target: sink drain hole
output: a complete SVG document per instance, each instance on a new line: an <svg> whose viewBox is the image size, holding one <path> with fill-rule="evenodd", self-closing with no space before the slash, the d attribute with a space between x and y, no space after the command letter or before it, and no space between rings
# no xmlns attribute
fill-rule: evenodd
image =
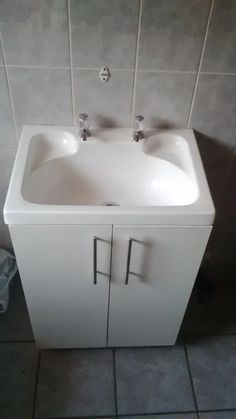
<svg viewBox="0 0 236 419"><path fill-rule="evenodd" d="M115 202L109 201L104 203L103 202L103 206L119 206L119 204Z"/></svg>

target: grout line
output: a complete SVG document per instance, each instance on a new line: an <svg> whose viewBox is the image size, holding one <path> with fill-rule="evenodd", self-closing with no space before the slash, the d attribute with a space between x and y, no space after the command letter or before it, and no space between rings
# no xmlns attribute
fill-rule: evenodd
<svg viewBox="0 0 236 419"><path fill-rule="evenodd" d="M163 416L178 415L182 414L186 415L187 414L197 414L196 410L187 410L183 411L175 411L161 412L143 413L133 413L123 414L119 414L119 418L122 417L140 417L145 417L156 416L154 417Z"/></svg>
<svg viewBox="0 0 236 419"><path fill-rule="evenodd" d="M72 114L74 128L76 125L75 107L74 88L74 78L73 65L72 46L71 26L71 15L70 0L67 0L68 19L68 23L69 41L69 50L70 66L71 86L71 98Z"/></svg>
<svg viewBox="0 0 236 419"><path fill-rule="evenodd" d="M36 69L42 69L67 70L71 70L71 66L54 66L32 65L9 64L3 65L5 64L0 64L0 69L5 67L9 68ZM146 73L153 73L160 74L158 73L177 74L197 74L198 71L186 70L161 69L138 69L139 72ZM236 72L226 72L204 71L200 71L200 74L205 75L209 75L230 76L236 76ZM94 71L96 72L101 70L101 67L82 67L74 66L73 68L74 70L89 71ZM110 71L123 72L134 72L134 69L128 68L118 68L110 66L109 69Z"/></svg>
<svg viewBox="0 0 236 419"><path fill-rule="evenodd" d="M48 416L46 417L44 416L43 418L41 417L40 419L93 419L103 419L107 418L108 419L112 419L112 418L116 419L117 418L113 415L100 415L94 416L88 415L90 416L72 416L54 417L53 415L53 418L50 416L49 418Z"/></svg>
<svg viewBox="0 0 236 419"><path fill-rule="evenodd" d="M178 70L164 69L166 70L158 69L153 70L151 69L138 69L139 72L148 73L157 73L177 74L194 74L194 76L197 72L198 71L182 70Z"/></svg>
<svg viewBox="0 0 236 419"><path fill-rule="evenodd" d="M186 334L186 333L179 336L183 339L187 338L204 337L202 338L209 337L217 337L232 336L236 336L236 333L221 333L223 334L217 333L200 333L198 334L194 333ZM140 347L130 346L123 346L118 348L114 347L108 347L100 348L102 347L86 348L73 348L71 349L80 350L89 350L89 351L93 350L102 349L106 350L111 349L109 350L122 349L132 349L137 350L135 349L140 349ZM35 343L35 339L22 339L16 340L18 339L14 339L12 340L0 340L0 344L19 343ZM162 348L166 346L164 346L146 346L143 348ZM43 349L46 350L52 350L50 349ZM236 255L235 253L231 253L234 255L235 254ZM180 345L184 346L183 344Z"/></svg>
<svg viewBox="0 0 236 419"><path fill-rule="evenodd" d="M129 414L131 413L125 414L120 414L119 417L147 417L154 416L158 418L158 417L174 415L179 415L184 414L182 415L191 414L196 414L196 411L195 411L189 410L191 411L177 411L153 413ZM113 415L101 415L93 416L89 415L91 416L80 416L60 417L54 417L53 419L101 419L105 418L109 419L111 418L115 418L115 416ZM224 408L226 409L205 410L201 410L198 412L205 413L209 413L214 412L212 413L223 412L236 412L236 408ZM53 418L51 417L45 417L42 419L51 419Z"/></svg>
<svg viewBox="0 0 236 419"><path fill-rule="evenodd" d="M35 380L34 393L33 405L32 414L32 419L34 419L35 415L36 407L37 391L38 387L39 373L40 369L41 355L41 351L39 350L38 360L37 364Z"/></svg>
<svg viewBox="0 0 236 419"><path fill-rule="evenodd" d="M183 339L183 344L186 360L189 376L191 384L192 391L194 400L195 407L197 414L197 415L199 419L198 409L197 400L194 385L191 370L189 360L185 339Z"/></svg>
<svg viewBox="0 0 236 419"><path fill-rule="evenodd" d="M101 69L101 67L78 67L74 66L74 70L89 71L99 72ZM118 68L110 66L108 67L111 73L111 71L122 72L134 72L134 69L126 68Z"/></svg>
<svg viewBox="0 0 236 419"><path fill-rule="evenodd" d="M12 113L13 121L15 129L16 137L16 146L18 145L19 137L18 129L17 126L15 113L14 109L13 98L10 83L10 79L7 66L6 59L5 50L4 48L2 34L0 29L0 43L2 48L2 52L3 62L5 67L5 71L7 84L9 96L10 105Z"/></svg>
<svg viewBox="0 0 236 419"><path fill-rule="evenodd" d="M142 12L143 4L143 0L140 0L139 11L138 25L137 38L136 48L135 61L134 77L133 84L132 104L131 107L131 119L130 124L132 128L133 125L134 113L135 109L136 89L137 80L138 62L139 50L140 38L141 26Z"/></svg>
<svg viewBox="0 0 236 419"><path fill-rule="evenodd" d="M6 67L11 68L21 68L26 69L24 68L35 69L47 69L64 70L68 70L71 68L68 66L53 66L35 65L19 65L7 64Z"/></svg>
<svg viewBox="0 0 236 419"><path fill-rule="evenodd" d="M3 150L17 150L17 144L14 146L9 146L3 147L5 146L0 145L0 149Z"/></svg>
<svg viewBox="0 0 236 419"><path fill-rule="evenodd" d="M200 74L205 75L212 75L227 76L236 76L236 73L226 72L216 72L204 71L200 71Z"/></svg>
<svg viewBox="0 0 236 419"><path fill-rule="evenodd" d="M236 407L234 408L230 408L214 409L204 410L200 409L199 412L202 413L209 413L224 412L236 412Z"/></svg>
<svg viewBox="0 0 236 419"><path fill-rule="evenodd" d="M116 371L116 366L115 353L116 349L114 347L112 351L113 357L113 366L114 382L114 388L115 404L115 413L117 419L118 417L118 412L117 395L117 388Z"/></svg>
<svg viewBox="0 0 236 419"><path fill-rule="evenodd" d="M205 34L203 42L202 49L200 56L199 64L197 74L191 103L189 113L187 125L187 129L188 128L190 127L190 123L193 110L198 84L200 73L201 68L204 54L206 42L207 40L208 32L211 18L214 5L214 0L211 0L211 4L208 17Z"/></svg>

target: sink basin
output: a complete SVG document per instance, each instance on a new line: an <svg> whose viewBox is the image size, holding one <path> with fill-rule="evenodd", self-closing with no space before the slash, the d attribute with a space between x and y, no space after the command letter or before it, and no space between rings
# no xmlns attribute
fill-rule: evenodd
<svg viewBox="0 0 236 419"><path fill-rule="evenodd" d="M92 134L85 143L79 141L75 128L36 126L27 126L23 128L4 210L5 222L9 224L27 223L42 224L106 223L133 224L178 224L211 225L214 217L214 208L205 176L193 131L187 130L147 131L145 140L135 143L131 142L132 132L128 129L100 129L92 130Z"/></svg>

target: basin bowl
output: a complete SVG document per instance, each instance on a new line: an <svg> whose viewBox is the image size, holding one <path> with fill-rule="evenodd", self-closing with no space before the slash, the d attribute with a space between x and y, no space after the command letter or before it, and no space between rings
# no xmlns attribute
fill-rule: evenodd
<svg viewBox="0 0 236 419"><path fill-rule="evenodd" d="M5 221L9 224L33 223L40 224L106 223L133 224L178 224L211 225L214 217L214 208L193 131L189 130L168 130L164 131L148 130L144 139L137 143L132 142L132 132L128 129L99 129L91 130L91 135L86 142L80 142L75 128L36 126L25 126L22 132L4 210Z"/></svg>

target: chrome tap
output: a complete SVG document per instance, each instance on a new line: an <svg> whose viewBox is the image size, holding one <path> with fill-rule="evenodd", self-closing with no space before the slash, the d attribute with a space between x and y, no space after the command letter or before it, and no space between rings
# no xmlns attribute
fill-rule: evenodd
<svg viewBox="0 0 236 419"><path fill-rule="evenodd" d="M88 114L84 113L80 113L82 114L79 114L79 132L81 141L86 141L90 134L88 123Z"/></svg>
<svg viewBox="0 0 236 419"><path fill-rule="evenodd" d="M144 117L142 115L138 115L134 117L135 127L133 134L133 140L134 142L138 142L142 139L144 138L144 134L143 130L144 130L143 123Z"/></svg>

